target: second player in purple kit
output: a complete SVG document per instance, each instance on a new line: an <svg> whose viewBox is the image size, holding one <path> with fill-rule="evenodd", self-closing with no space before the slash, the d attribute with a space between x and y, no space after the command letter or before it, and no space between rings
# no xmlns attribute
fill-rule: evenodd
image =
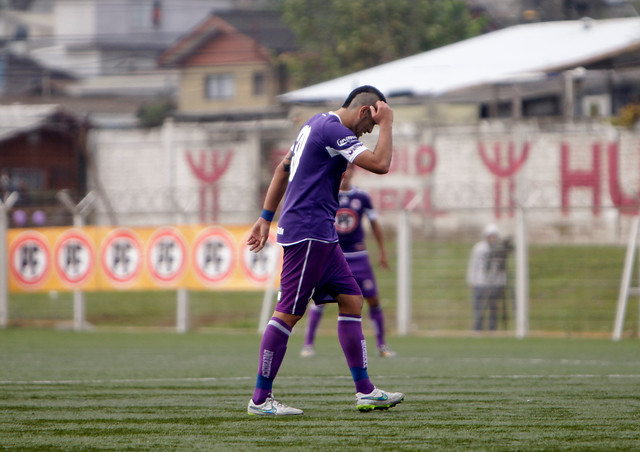
<svg viewBox="0 0 640 452"><path fill-rule="evenodd" d="M367 218L378 246L380 266L385 269L389 269L386 253L382 228L378 219L378 215L367 192L352 184L354 165L349 163L342 179L339 195L339 207L336 217L336 229L338 233L340 247L369 307L369 315L372 321L375 331L378 350L381 356L386 358L396 356L386 343L384 315L380 302L375 275L369 259L369 255L365 245L365 233L363 219ZM304 357L311 357L315 355L315 336L327 302L332 300L330 296L316 292L313 296L315 303L310 305L304 345L300 354Z"/></svg>
<svg viewBox="0 0 640 452"><path fill-rule="evenodd" d="M366 341L362 332L361 317L363 296L338 243L335 218L339 206L338 195L341 179L348 162L372 172L381 174L387 173L391 164L393 112L380 91L370 86L362 86L352 91L338 111L316 114L304 124L289 152L277 167L266 195L263 212L253 227L247 243L252 251L259 252L265 245L269 235L271 222L283 196L284 200L277 228L277 240L284 250L282 270L280 277L281 285L275 310L264 332L260 345L256 386L248 407L248 413L254 415L300 415L304 411L286 405L273 397L272 386L285 355L288 341L293 327L302 317L314 293L324 293L335 299L338 305L338 337L354 382L356 391L356 408L361 411L388 409L404 400L404 394L384 391L374 386L368 374ZM358 139L365 133L370 133L377 124L380 130L376 147L372 151Z"/></svg>

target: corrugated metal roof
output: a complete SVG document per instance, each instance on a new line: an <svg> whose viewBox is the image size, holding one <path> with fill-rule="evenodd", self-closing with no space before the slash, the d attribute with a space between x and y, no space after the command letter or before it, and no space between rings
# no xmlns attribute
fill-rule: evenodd
<svg viewBox="0 0 640 452"><path fill-rule="evenodd" d="M277 54L295 49L293 42L293 31L280 20L280 14L275 11L250 11L230 10L213 13L185 36L178 40L159 57L159 64L166 66L224 64L252 61L261 61L269 58L269 50ZM223 45L218 41L224 41Z"/></svg>
<svg viewBox="0 0 640 452"><path fill-rule="evenodd" d="M22 131L35 129L53 113L57 110L58 105L53 105L47 104L45 105L6 105L0 106L0 140L4 140Z"/></svg>
<svg viewBox="0 0 640 452"><path fill-rule="evenodd" d="M538 23L514 26L358 72L281 95L280 100L287 103L341 100L355 87L366 84L374 85L387 95L406 95L434 97L469 87L525 77L531 74L551 72L576 67L617 55L632 49L640 48L640 18L629 18L598 20L586 18L581 20Z"/></svg>
<svg viewBox="0 0 640 452"><path fill-rule="evenodd" d="M295 35L291 28L282 21L280 12L268 10L235 10L222 10L214 13L242 33L249 36L259 43L277 54L298 50L295 41Z"/></svg>
<svg viewBox="0 0 640 452"><path fill-rule="evenodd" d="M64 109L59 105L55 104L25 105L18 104L14 105L0 105L0 142L11 138L21 133L25 133L39 128L48 122L57 113L64 112Z"/></svg>

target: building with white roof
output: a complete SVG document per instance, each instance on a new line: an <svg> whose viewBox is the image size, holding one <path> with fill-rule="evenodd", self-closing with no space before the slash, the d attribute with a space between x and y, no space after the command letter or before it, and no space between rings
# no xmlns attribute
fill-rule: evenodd
<svg viewBox="0 0 640 452"><path fill-rule="evenodd" d="M640 63L631 56L640 54L640 18L626 18L599 20L585 18L580 20L534 23L514 26L343 76L335 79L286 93L279 98L283 103L322 103L342 100L351 89L362 84L371 84L382 90L389 97L406 97L413 102L417 99L430 102L466 102L484 104L506 102L510 105L514 97L521 99L520 108L526 110L527 99L540 99L557 96L556 113L570 113L561 105L567 102L567 77L573 82L606 78L605 82L600 84L612 88L612 82L636 82L640 73ZM618 99L614 86L612 91L600 93L608 96L609 115L626 100ZM552 113L553 109L543 108L530 107L532 114L537 110Z"/></svg>

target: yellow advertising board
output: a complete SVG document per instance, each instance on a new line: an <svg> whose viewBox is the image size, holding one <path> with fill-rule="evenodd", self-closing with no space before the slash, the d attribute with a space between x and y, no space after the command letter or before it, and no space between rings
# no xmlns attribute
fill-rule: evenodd
<svg viewBox="0 0 640 452"><path fill-rule="evenodd" d="M9 229L7 236L10 292L68 291L76 289L87 291L114 290L139 290L184 288L195 290L263 290L269 281L271 273L279 267L282 258L280 247L275 245L275 235L271 236L267 246L258 254L249 251L246 242L251 226L198 226L190 225L141 228L113 227Z"/></svg>

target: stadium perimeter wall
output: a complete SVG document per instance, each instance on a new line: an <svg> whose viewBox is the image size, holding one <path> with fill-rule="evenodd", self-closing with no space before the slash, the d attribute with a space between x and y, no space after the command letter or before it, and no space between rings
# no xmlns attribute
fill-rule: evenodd
<svg viewBox="0 0 640 452"><path fill-rule="evenodd" d="M395 123L394 128L394 158L390 174L382 176L357 171L355 183L370 192L384 223L393 228L400 210L412 206L414 227L431 237L452 239L478 233L488 222L495 222L504 230L513 230L517 206L525 206L527 214L528 230L532 242L593 243L620 243L626 241L631 217L636 214L640 187L640 136L636 131L617 128L600 122L554 123L495 121L469 126L428 127L417 123ZM91 137L93 164L89 187L100 194L95 216L96 224L154 225L202 223L251 224L258 214L274 167L288 150L299 126L288 119L239 123L196 123L167 121L162 127L148 130L93 130ZM373 134L362 140L373 147L377 137Z"/></svg>

